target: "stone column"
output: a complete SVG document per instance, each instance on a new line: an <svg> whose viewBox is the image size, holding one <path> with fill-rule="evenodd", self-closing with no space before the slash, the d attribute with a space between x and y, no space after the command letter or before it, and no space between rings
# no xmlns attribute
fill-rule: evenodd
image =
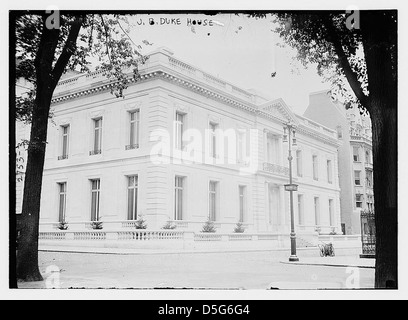
<svg viewBox="0 0 408 320"><path fill-rule="evenodd" d="M287 204L285 200L286 200L284 187L285 186L281 185L279 187L279 215L280 213L279 220L279 224L280 228L278 228L282 231L285 230L286 226L286 220Z"/></svg>
<svg viewBox="0 0 408 320"><path fill-rule="evenodd" d="M263 163L268 162L268 154L267 141L268 131L269 130L265 129L263 131L263 142L264 148L263 157L262 166L263 164Z"/></svg>
<svg viewBox="0 0 408 320"><path fill-rule="evenodd" d="M269 212L270 208L269 207L269 185L268 181L265 181L265 186L264 190L265 194L265 201L264 220L264 228L261 228L261 230L258 226L258 231L263 231L266 229L269 229L269 221L270 223Z"/></svg>
<svg viewBox="0 0 408 320"><path fill-rule="evenodd" d="M287 160L287 157L285 151L284 153L283 142L283 137L281 136L280 135L278 139L279 149L279 153L280 153L278 158L279 158L280 163L278 163L279 165L284 166L285 166L285 160Z"/></svg>

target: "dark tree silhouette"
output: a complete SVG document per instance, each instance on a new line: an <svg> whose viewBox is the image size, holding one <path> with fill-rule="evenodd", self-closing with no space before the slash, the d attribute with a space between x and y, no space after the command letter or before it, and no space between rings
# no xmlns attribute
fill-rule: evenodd
<svg viewBox="0 0 408 320"><path fill-rule="evenodd" d="M285 43L296 49L298 54L297 58L304 64L313 63L317 64L318 72L332 83L332 93L343 98L347 107L358 106L361 112L366 112L371 116L372 126L375 212L376 226L376 265L375 288L398 288L397 265L397 11L380 11L332 12L305 12L279 13L275 15L278 26L276 30Z"/></svg>
<svg viewBox="0 0 408 320"><path fill-rule="evenodd" d="M16 97L16 118L27 122L31 124L31 131L28 146L23 199L21 233L18 250L16 271L18 281L38 281L42 280L38 265L38 250L39 220L42 180L46 147L47 131L50 114L51 100L55 89L62 75L68 70L74 70L84 72L89 71L89 58L98 57L101 64L97 67L103 69L105 74L110 80L111 93L118 97L122 97L125 90L130 82L139 79L138 65L145 62L146 58L141 55L130 38L126 29L127 23L127 16L77 13L67 13L55 11L49 13L39 12L12 13L10 18L14 21L16 45L16 80L23 78L31 84L32 89L25 97Z"/></svg>

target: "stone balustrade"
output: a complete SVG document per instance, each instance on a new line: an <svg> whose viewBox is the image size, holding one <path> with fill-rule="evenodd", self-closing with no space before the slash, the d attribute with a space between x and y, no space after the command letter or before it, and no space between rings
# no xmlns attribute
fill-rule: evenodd
<svg viewBox="0 0 408 320"><path fill-rule="evenodd" d="M106 231L102 230L76 231L52 231L40 232L39 236L39 240L53 240L62 241L66 240L87 241L104 241L108 240L131 241L155 241L182 240L191 239L199 242L204 241L246 241L269 240L281 240L282 237L288 237L288 235L275 234L269 233L196 233L187 231L167 230L144 230L134 230Z"/></svg>
<svg viewBox="0 0 408 320"><path fill-rule="evenodd" d="M172 57L168 57L168 61L170 66L174 67L182 71L185 71L191 74L195 74L196 72L196 68L193 67L188 64L181 61Z"/></svg>
<svg viewBox="0 0 408 320"><path fill-rule="evenodd" d="M220 241L222 240L222 236L221 234L211 233L199 233L194 235L194 241Z"/></svg>
<svg viewBox="0 0 408 320"><path fill-rule="evenodd" d="M264 163L263 166L263 171L265 171L271 173L285 176L289 176L289 168L275 164L269 163Z"/></svg>
<svg viewBox="0 0 408 320"><path fill-rule="evenodd" d="M162 240L183 240L183 232L177 231L170 231L172 230L164 231L152 231L138 230L133 231L121 231L117 232L118 240L137 240L141 241Z"/></svg>
<svg viewBox="0 0 408 320"><path fill-rule="evenodd" d="M320 124L302 116L298 115L297 116L297 120L298 118L300 124L304 125L306 127L314 130L324 134L332 138L338 139L337 138L337 132L334 130L324 126Z"/></svg>

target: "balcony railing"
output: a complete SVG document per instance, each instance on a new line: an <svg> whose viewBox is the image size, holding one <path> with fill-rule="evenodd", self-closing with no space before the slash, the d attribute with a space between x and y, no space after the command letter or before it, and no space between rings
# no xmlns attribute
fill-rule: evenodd
<svg viewBox="0 0 408 320"><path fill-rule="evenodd" d="M68 155L60 155L62 156L58 156L58 160L63 160L68 159Z"/></svg>
<svg viewBox="0 0 408 320"><path fill-rule="evenodd" d="M287 176L289 176L289 168L274 164L270 163L264 163L263 166L263 170L270 173L282 175Z"/></svg>
<svg viewBox="0 0 408 320"><path fill-rule="evenodd" d="M100 149L98 150L93 150L89 152L89 155L92 155L90 156L95 155L101 154L101 150Z"/></svg>
<svg viewBox="0 0 408 320"><path fill-rule="evenodd" d="M125 150L139 149L137 148L139 148L139 144L130 144L132 145L127 145L125 146Z"/></svg>

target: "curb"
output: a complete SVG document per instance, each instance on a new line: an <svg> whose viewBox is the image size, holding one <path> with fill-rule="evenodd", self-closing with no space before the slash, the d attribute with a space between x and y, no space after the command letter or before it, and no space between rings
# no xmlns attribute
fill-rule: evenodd
<svg viewBox="0 0 408 320"><path fill-rule="evenodd" d="M303 262L292 262L280 261L280 263L290 265L303 265L316 266L335 267L347 268L348 267L358 268L365 269L375 269L375 266L360 265L342 264L335 264L323 263Z"/></svg>
<svg viewBox="0 0 408 320"><path fill-rule="evenodd" d="M205 253L231 253L254 252L282 252L289 251L289 248L274 248L270 249L266 248L255 249L257 248L242 249L230 250L232 249L216 250L177 250L168 251L164 250L149 250L141 251L143 250L135 251L137 250L128 249L128 251L114 251L118 248L112 248L112 250L106 250L106 248L100 248L84 247L80 249L76 248L68 247L51 247L47 247L39 248L39 252L51 252L89 254L98 254L121 255L148 255L171 254L192 254L196 253L200 254ZM298 248L298 251L311 251L317 248Z"/></svg>

